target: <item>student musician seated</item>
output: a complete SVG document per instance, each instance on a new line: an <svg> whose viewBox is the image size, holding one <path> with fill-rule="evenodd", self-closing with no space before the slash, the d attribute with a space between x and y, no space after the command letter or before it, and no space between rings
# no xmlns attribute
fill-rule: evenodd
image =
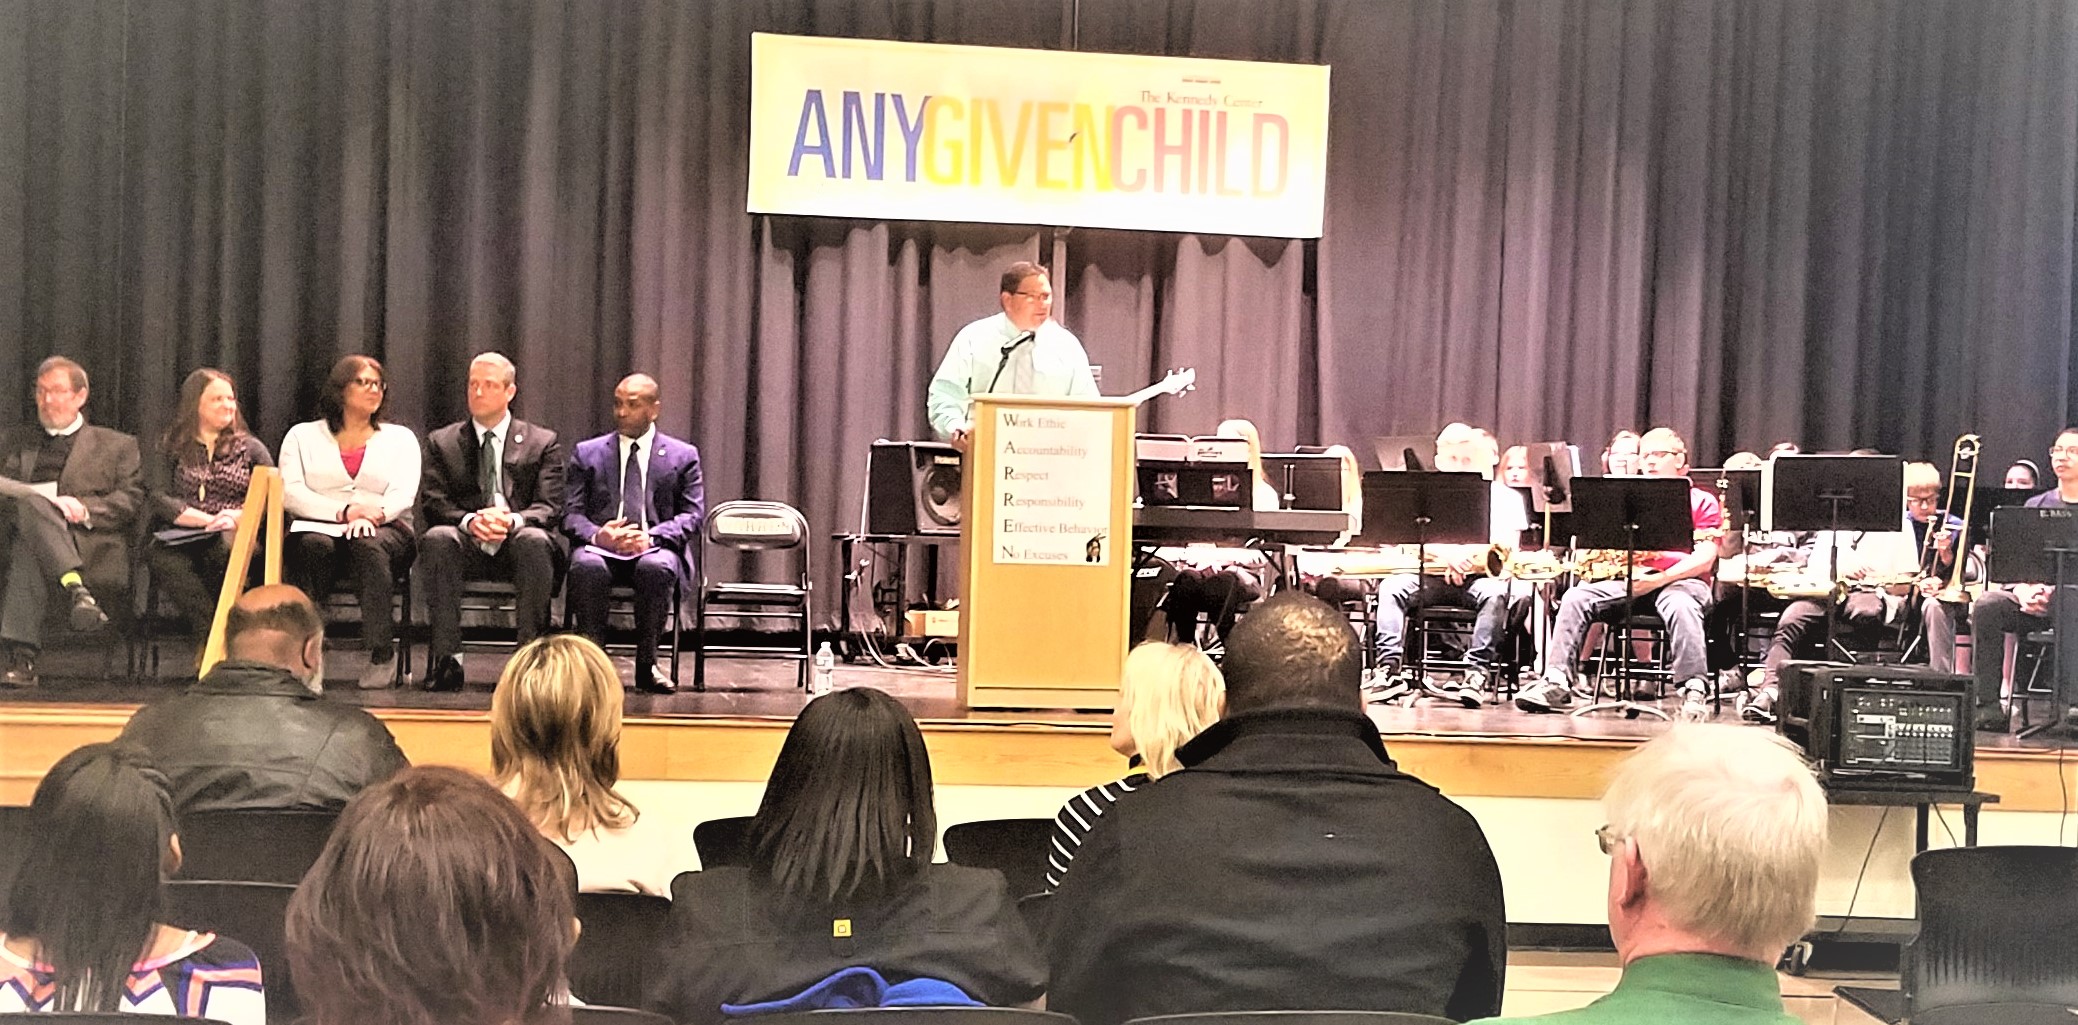
<svg viewBox="0 0 2078 1025"><path fill-rule="evenodd" d="M1780 667L1793 657L1824 657L1828 603L1837 605L1836 629L1851 643L1864 648L1879 643L1886 630L1902 640L1923 627L1927 636L1934 670L1952 673L1956 610L1938 598L1955 565L1950 541L1963 524L1955 516L1935 527L1942 484L1939 472L1931 462L1907 462L1904 468L1905 509L1898 532L1820 531L1814 535L1805 560L1806 577L1831 590L1834 549L1845 592L1794 600L1783 610L1765 658L1762 683L1741 702L1741 716L1753 722L1774 722ZM1931 550L1934 564L1922 573L1921 551Z"/></svg>
<svg viewBox="0 0 2078 1025"><path fill-rule="evenodd" d="M1705 617L1715 598L1711 577L1719 557L1717 538L1723 526L1723 510L1715 494L1690 486L1691 521L1696 538L1692 551L1637 552L1638 572L1629 583L1621 579L1578 584L1565 591L1548 648L1549 665L1542 680L1526 685L1515 699L1518 709L1531 712L1552 712L1569 706L1578 683L1576 666L1589 623L1622 613L1627 594L1658 611L1668 632L1672 674L1682 695L1681 718L1699 720L1708 716ZM1640 468L1644 477L1683 478L1689 465L1686 442L1671 428L1649 430L1641 441ZM1640 686L1639 696L1659 696Z"/></svg>
<svg viewBox="0 0 2078 1025"><path fill-rule="evenodd" d="M2006 732L2011 726L2011 710L2002 705L2005 637L2020 636L2051 628L2052 618L2064 620L2072 595L2057 595L2053 582L2009 582L1987 590L1971 607L1975 685L1976 723L1979 730ZM2055 486L2027 500L2027 508L2078 508L2078 426L2064 428L2056 438L2050 453L2050 468ZM2056 682L2058 699L2067 708L2078 709L2078 686L2070 678L2078 675L2078 659L2065 657L2066 679Z"/></svg>
<svg viewBox="0 0 2078 1025"><path fill-rule="evenodd" d="M1366 687L1367 701L1387 701L1417 687L1476 709L1486 701L1488 677L1495 671L1507 627L1513 589L1510 580L1487 575L1484 563L1490 545L1427 544L1425 556L1441 570L1428 576L1407 572L1386 578L1379 584L1376 617L1376 666ZM1468 608L1476 612L1470 647L1465 656L1472 667L1459 685L1410 679L1402 674L1404 638L1409 613L1419 608L1437 606ZM1492 480L1499 453L1491 435L1462 423L1451 423L1437 436L1435 468L1444 472L1476 472ZM1489 495L1489 544L1513 550L1529 524L1520 495L1504 483L1493 480Z"/></svg>

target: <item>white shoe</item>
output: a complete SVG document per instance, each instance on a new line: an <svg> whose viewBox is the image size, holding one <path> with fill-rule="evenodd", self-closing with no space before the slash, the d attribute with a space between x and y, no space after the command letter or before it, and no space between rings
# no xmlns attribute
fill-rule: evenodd
<svg viewBox="0 0 2078 1025"><path fill-rule="evenodd" d="M1519 710L1532 713L1544 713L1555 712L1569 707L1573 701L1572 689L1564 680L1547 677L1526 685L1518 692L1514 703Z"/></svg>
<svg viewBox="0 0 2078 1025"><path fill-rule="evenodd" d="M356 680L356 688L365 691L390 689L396 681L396 664L393 656L392 660L378 663L372 662L367 665Z"/></svg>
<svg viewBox="0 0 2078 1025"><path fill-rule="evenodd" d="M1707 688L1700 679L1688 681L1681 689L1681 703L1674 717L1675 721L1682 722L1700 723L1709 720L1711 709L1707 699Z"/></svg>

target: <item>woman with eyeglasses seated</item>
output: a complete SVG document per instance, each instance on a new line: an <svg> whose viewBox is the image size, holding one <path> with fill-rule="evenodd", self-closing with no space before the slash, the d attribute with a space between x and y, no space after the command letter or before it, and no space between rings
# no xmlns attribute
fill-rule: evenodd
<svg viewBox="0 0 2078 1025"><path fill-rule="evenodd" d="M633 803L616 791L624 693L615 666L595 642L574 633L540 637L521 647L507 663L491 699L492 778L544 835L569 855L577 870L581 890L667 894L674 871L667 839L654 834Z"/></svg>
<svg viewBox="0 0 2078 1025"><path fill-rule="evenodd" d="M238 407L233 378L219 369L203 368L191 372L180 389L175 419L161 441L158 458L149 465L152 517L156 529L185 539L150 545L147 557L155 580L198 640L209 631L230 552L230 536L237 528L254 467L275 465L267 446L248 431Z"/></svg>
<svg viewBox="0 0 2078 1025"><path fill-rule="evenodd" d="M161 886L180 866L181 855L169 782L137 750L102 742L81 747L60 759L41 780L32 799L25 857L16 870L0 924L0 1012L123 1012L144 1015L207 1017L236 1025L266 1025L266 1011L260 964L251 948L218 935L161 923Z"/></svg>
<svg viewBox="0 0 2078 1025"><path fill-rule="evenodd" d="M422 474L419 438L408 428L383 421L387 389L382 365L371 356L349 355L334 364L320 399L321 418L294 425L282 442L280 458L286 513L291 517L285 555L288 579L320 604L332 591L339 576L350 568L355 581L369 663L357 683L361 689L383 689L392 681L396 625L392 606L394 578L410 566L417 546L411 518Z"/></svg>
<svg viewBox="0 0 2078 1025"><path fill-rule="evenodd" d="M789 730L747 835L748 865L680 874L672 884L672 907L645 1006L686 1025L721 1022L725 1004L741 1011L912 1003L1001 1006L1030 1004L1042 996L1047 971L1000 872L933 862L937 831L929 757L916 724L902 705L880 690L861 687L832 692L809 703Z"/></svg>
<svg viewBox="0 0 2078 1025"><path fill-rule="evenodd" d="M533 827L515 805L481 777L452 766L411 767L363 791L347 805L324 848L289 902L285 927L287 956L308 1025L539 1025L569 1021L566 969L579 932L568 863Z"/></svg>

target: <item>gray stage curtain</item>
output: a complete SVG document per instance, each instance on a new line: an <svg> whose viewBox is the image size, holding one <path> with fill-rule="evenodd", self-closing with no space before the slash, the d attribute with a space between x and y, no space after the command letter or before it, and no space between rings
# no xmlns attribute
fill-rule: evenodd
<svg viewBox="0 0 2078 1025"><path fill-rule="evenodd" d="M1200 368L1201 391L1148 409L1148 429L1200 433L1228 415L1256 419L1274 448L1434 430L1446 418L1491 425L1508 441L1565 437L1593 447L1615 427L1671 424L1688 434L1698 463L1779 439L1940 455L1964 428L1987 435L1986 463L2039 454L2073 407L2074 215L2078 202L2078 7L2063 0L1308 0L877 0L325 0L17 0L0 6L0 359L23 383L0 390L0 418L28 416L27 372L47 352L75 354L95 373L92 416L131 430L157 431L186 370L213 363L238 375L250 420L270 443L310 411L323 368L344 351L377 353L391 369L393 418L423 428L459 418L467 356L498 348L520 365L520 413L577 437L604 430L613 380L641 368L663 383L666 428L702 446L713 499L752 495L797 503L821 532L857 522L870 440L923 436L923 385L954 329L994 308L995 275L1015 257L1050 261L1062 310L1117 393L1181 364ZM756 30L1333 64L1328 229L1318 242L1015 227L758 218L744 214L749 32Z"/></svg>

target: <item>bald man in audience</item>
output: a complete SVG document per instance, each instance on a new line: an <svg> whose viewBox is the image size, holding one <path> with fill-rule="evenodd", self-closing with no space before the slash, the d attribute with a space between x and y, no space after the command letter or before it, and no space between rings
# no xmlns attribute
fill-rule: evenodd
<svg viewBox="0 0 2078 1025"><path fill-rule="evenodd" d="M1811 929L1828 823L1826 798L1803 760L1787 742L1771 733L1733 725L1679 725L1640 747L1623 763L1602 801L1606 824L1595 832L1595 841L1610 859L1607 899L1608 924L1623 972L1613 992L1578 1010L1522 1019L1552 1025L1793 1025L1799 1020L1786 1012L1774 964L1786 947Z"/></svg>
<svg viewBox="0 0 2078 1025"><path fill-rule="evenodd" d="M1362 708L1360 640L1341 613L1298 591L1287 591L1257 605L1228 635L1224 663L1226 715L1176 752L1185 768L1119 802L1086 840L1052 900L1048 1005L1088 1025L1111 1025L1144 1016L1190 1012L1331 1009L1415 1012L1462 1020L1499 1011L1507 942L1499 870L1482 831L1470 814L1424 782L1399 771Z"/></svg>
<svg viewBox="0 0 2078 1025"><path fill-rule="evenodd" d="M323 699L323 624L312 601L296 587L270 584L244 593L229 612L226 629L226 658L179 696L140 709L125 727L121 739L143 748L171 781L180 813L285 809L338 810L359 791L390 776L409 764L386 727L364 710Z"/></svg>

